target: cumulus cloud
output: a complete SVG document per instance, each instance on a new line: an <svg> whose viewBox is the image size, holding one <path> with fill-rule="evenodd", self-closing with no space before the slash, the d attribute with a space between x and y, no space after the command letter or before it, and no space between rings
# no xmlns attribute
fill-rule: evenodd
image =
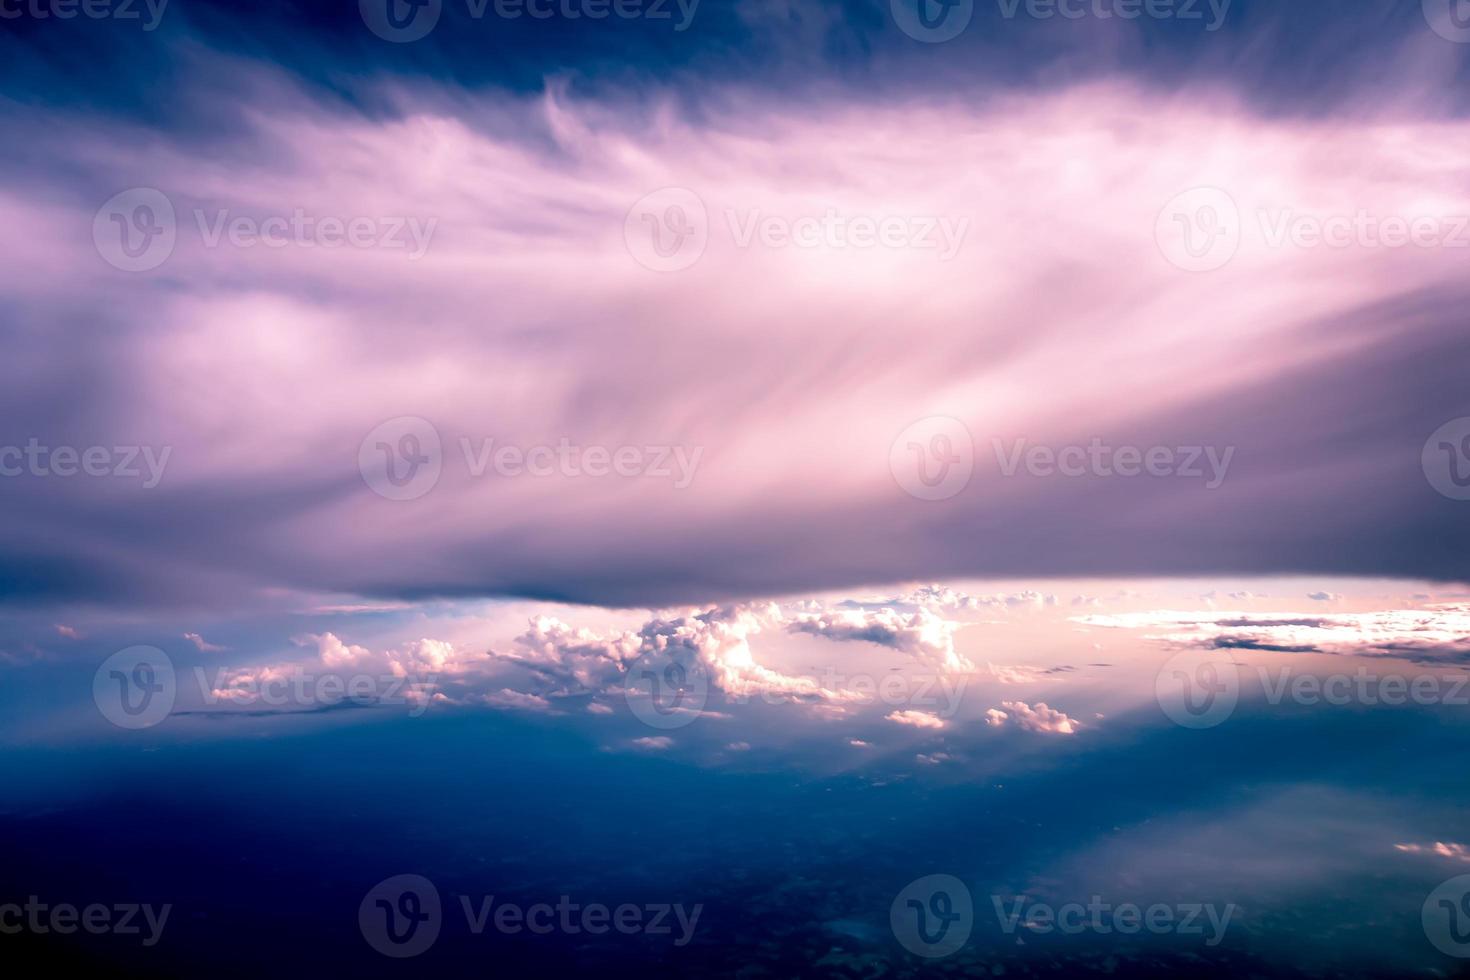
<svg viewBox="0 0 1470 980"><path fill-rule="evenodd" d="M946 726L945 720L932 713L914 709L895 710L886 716L886 720L902 725L925 729L940 729Z"/></svg>
<svg viewBox="0 0 1470 980"><path fill-rule="evenodd" d="M213 644L206 641L200 634L191 632L183 634L183 638L193 644L198 651L211 653L226 651L225 647Z"/></svg>
<svg viewBox="0 0 1470 980"><path fill-rule="evenodd" d="M944 619L922 607L907 615L887 607L878 609L841 609L799 614L787 627L790 632L815 635L838 641L860 641L878 644L915 656L928 665L947 671L964 671L973 669L973 664L955 651L953 637L958 624Z"/></svg>
<svg viewBox="0 0 1470 980"><path fill-rule="evenodd" d="M633 739L630 744L636 748L653 751L661 751L669 749L674 743L672 738L667 736L647 736Z"/></svg>
<svg viewBox="0 0 1470 980"><path fill-rule="evenodd" d="M987 709L985 722L992 727L1002 727L1010 723L1028 732L1073 735L1081 724L1062 712L1051 708L1043 702L1038 702L1033 706L1021 701L1003 701L1000 708Z"/></svg>

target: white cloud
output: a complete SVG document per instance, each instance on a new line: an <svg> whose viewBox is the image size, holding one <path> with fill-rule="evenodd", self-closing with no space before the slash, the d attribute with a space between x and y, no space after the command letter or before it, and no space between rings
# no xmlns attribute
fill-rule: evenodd
<svg viewBox="0 0 1470 980"><path fill-rule="evenodd" d="M986 723L993 727L1001 727L1011 722L1022 729L1030 732L1073 735L1080 724L1062 712L1051 708L1043 702L1038 702L1033 706L1021 701L1003 701L1000 709L989 709L986 714Z"/></svg>
<svg viewBox="0 0 1470 980"><path fill-rule="evenodd" d="M667 736L648 736L631 740L631 744L638 748L653 751L663 751L673 746L673 739Z"/></svg>
<svg viewBox="0 0 1470 980"><path fill-rule="evenodd" d="M1420 854L1431 854L1461 862L1470 863L1470 847L1461 843L1436 842L1432 844L1398 843L1394 845L1396 849L1402 852Z"/></svg>
<svg viewBox="0 0 1470 980"><path fill-rule="evenodd" d="M226 647L215 645L204 640L200 634L191 632L183 634L183 638L190 642L201 652L222 652L226 650Z"/></svg>
<svg viewBox="0 0 1470 980"><path fill-rule="evenodd" d="M886 716L887 720L903 725L928 729L939 729L945 727L946 722L935 714L914 709L893 711Z"/></svg>

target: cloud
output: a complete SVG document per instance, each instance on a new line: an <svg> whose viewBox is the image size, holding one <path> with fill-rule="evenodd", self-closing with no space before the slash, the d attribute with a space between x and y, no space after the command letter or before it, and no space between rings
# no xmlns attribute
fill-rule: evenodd
<svg viewBox="0 0 1470 980"><path fill-rule="evenodd" d="M630 744L637 748L652 751L661 751L669 749L674 743L672 738L667 736L648 736L633 739Z"/></svg>
<svg viewBox="0 0 1470 980"><path fill-rule="evenodd" d="M508 689L503 689L499 691L479 696L478 701L490 706L510 708L541 712L549 712L553 710L550 702L544 698L536 695L519 692Z"/></svg>
<svg viewBox="0 0 1470 980"><path fill-rule="evenodd" d="M938 729L946 727L946 722L936 714L914 709L896 710L885 716L887 720L903 725L924 729Z"/></svg>
<svg viewBox="0 0 1470 980"><path fill-rule="evenodd" d="M1435 842L1432 844L1398 843L1393 846L1401 852L1420 854L1430 854L1459 862L1470 863L1470 846L1460 843Z"/></svg>
<svg viewBox="0 0 1470 980"><path fill-rule="evenodd" d="M1456 509L1427 496L1418 451L1440 423L1458 416L1466 290L1457 249L1273 247L1254 226L1222 269L1193 275L1170 264L1154 237L1157 218L1173 196L1203 183L1226 190L1244 219L1264 209L1453 217L1470 209L1459 161L1470 155L1470 121L1395 116L1391 144L1379 139L1383 121L1349 113L1304 123L1215 89L1159 90L1115 78L981 98L848 93L801 101L714 86L697 112L656 91L578 99L555 87L536 97L390 79L349 99L319 97L283 73L198 52L214 73L232 72L228 155L208 133L62 107L41 114L20 101L0 106L0 126L28 151L13 162L0 216L24 245L0 273L8 302L0 413L47 443L172 446L165 477L149 491L108 481L9 480L0 549L0 594L15 601L84 599L134 605L252 595L279 586L386 601L506 595L645 608L919 577L1303 572L1462 577L1470 530ZM1031 445L1237 446L1238 464L1214 491L1186 479L1004 476L990 441L1025 437ZM290 206L312 216L407 216L439 222L429 251L211 246L194 214L261 215ZM501 446L671 446L704 450L697 481L681 489L658 477L475 478L461 447L491 437ZM740 246L726 217L819 218L831 209L842 217L947 219L970 228L952 262L933 249ZM136 275L107 267L87 233L109 193L126 186L161 188L178 211L177 243L163 267ZM968 487L939 507L904 493L889 459L894 438L918 419L951 414L969 427L975 467ZM442 476L423 500L384 501L361 478L357 452L376 425L408 414L429 420L440 439ZM697 194L708 234L704 255L682 274L655 273L630 256L624 223L637 201L674 184ZM281 401L279 391L311 389L311 403Z"/></svg>
<svg viewBox="0 0 1470 980"><path fill-rule="evenodd" d="M62 624L56 624L54 627L58 635L73 640L81 638L81 633L73 627Z"/></svg>
<svg viewBox="0 0 1470 980"><path fill-rule="evenodd" d="M224 652L227 648L210 643L204 640L200 634L196 633L185 633L182 637L194 645L199 652Z"/></svg>
<svg viewBox="0 0 1470 980"><path fill-rule="evenodd" d="M914 655L930 666L947 671L963 671L973 669L973 664L954 650L953 636L958 624L941 618L924 607L906 615L888 607L875 610L863 609L843 609L798 615L787 627L789 632L815 635L838 641L859 641L873 643Z"/></svg>
<svg viewBox="0 0 1470 980"><path fill-rule="evenodd" d="M1470 660L1470 603L1444 603L1422 607L1365 612L1303 613L1286 612L1263 614L1239 612L1185 613L1166 611L1080 617L1075 620L1092 626L1148 630L1148 638L1166 643L1212 649L1255 649L1269 651L1393 657L1415 660L1458 662Z"/></svg>
<svg viewBox="0 0 1470 980"><path fill-rule="evenodd" d="M1315 591L1307 594L1307 598L1315 601L1326 602L1332 602L1342 599L1341 594L1324 591Z"/></svg>
<svg viewBox="0 0 1470 980"><path fill-rule="evenodd" d="M1041 733L1073 735L1081 724L1062 712L1051 708L1043 702L1037 702L1034 707L1022 701L1004 701L999 709L988 709L986 713L986 724L992 727L1002 727L1008 724L1013 724L1026 731Z"/></svg>

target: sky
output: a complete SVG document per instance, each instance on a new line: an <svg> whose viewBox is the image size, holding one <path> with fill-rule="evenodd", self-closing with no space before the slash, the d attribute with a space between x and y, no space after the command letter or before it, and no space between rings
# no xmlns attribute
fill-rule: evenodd
<svg viewBox="0 0 1470 980"><path fill-rule="evenodd" d="M240 4L192 0L0 0L0 241L0 827L28 853L0 879L0 940L29 955L157 976L194 973L206 951L245 932L278 937L229 968L389 972L418 961L462 973L493 948L517 969L605 967L615 975L911 971L930 961L1041 974L1076 965L1143 976L1188 962L1228 975L1452 973L1470 953L1470 831L1444 753L1465 730L1458 687L1470 673L1470 404L1465 394L1470 129L1463 108L1470 20L1460 0L1303 4L1241 0L385 0ZM600 902L708 902L684 943L490 931L458 899L495 893L529 904L570 891ZM154 945L7 927L5 899L46 893L58 901L154 901L177 909ZM1098 895L1215 913L1215 944L1169 929L1058 936L1001 909ZM392 937L434 891L436 940L411 954ZM132 857L62 843L102 827L140 842Z"/></svg>

